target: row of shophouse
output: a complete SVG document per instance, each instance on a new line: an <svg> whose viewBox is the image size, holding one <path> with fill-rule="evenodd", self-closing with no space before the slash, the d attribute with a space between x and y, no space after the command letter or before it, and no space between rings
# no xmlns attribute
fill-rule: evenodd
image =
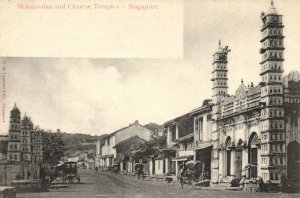
<svg viewBox="0 0 300 198"><path fill-rule="evenodd" d="M300 132L299 128L300 122L300 73L294 70L285 76L283 72L284 53L282 15L278 14L272 2L270 9L261 14L262 25L261 29L262 37L260 41L262 45L260 52L262 56L260 75L261 79L255 86L252 82L247 85L242 80L240 85L233 95L228 94L228 66L228 55L230 51L228 47L222 47L220 41L217 51L213 54L212 75L212 94L210 99L204 100L201 106L180 116L168 121L163 124L163 133L166 137L166 143L156 155L151 156L147 159L135 159L134 154L142 143L150 140L151 132L137 123L113 133L106 137L102 143L98 142L97 154L100 166L107 167L119 164L122 171L134 172L134 163L144 162L147 175L178 175L180 166L191 160L203 162L199 172L205 172L212 183L229 183L234 179L240 179L244 176L249 179L254 178L260 178L264 181L269 181L277 183L284 179L294 183L300 183Z"/></svg>
<svg viewBox="0 0 300 198"><path fill-rule="evenodd" d="M134 159L134 152L138 149L140 145L151 139L152 131L139 124L136 120L135 122L125 127L113 132L102 139L97 140L96 149L95 166L104 169L111 169L114 165L118 165L120 170L125 172L134 172L134 164L139 161Z"/></svg>

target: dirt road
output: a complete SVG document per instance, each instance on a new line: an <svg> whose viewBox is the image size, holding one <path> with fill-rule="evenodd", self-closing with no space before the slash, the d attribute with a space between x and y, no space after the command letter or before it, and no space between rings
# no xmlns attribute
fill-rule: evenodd
<svg viewBox="0 0 300 198"><path fill-rule="evenodd" d="M205 190L181 189L179 183L172 183L160 182L149 180L139 180L131 176L117 174L106 172L90 170L80 170L82 184L54 185L49 190L49 192L37 193L22 193L17 194L17 197L22 198L47 197L76 198L82 198L91 197L95 198L100 197L124 197L137 198L152 197L156 198L165 197L195 197L212 198L219 197L217 198L240 197L252 198L255 197L271 198L280 197L297 197L300 195L272 193L250 193L231 191Z"/></svg>

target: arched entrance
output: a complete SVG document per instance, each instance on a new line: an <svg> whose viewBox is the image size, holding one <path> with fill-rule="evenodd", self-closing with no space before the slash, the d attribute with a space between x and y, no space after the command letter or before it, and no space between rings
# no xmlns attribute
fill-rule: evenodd
<svg viewBox="0 0 300 198"><path fill-rule="evenodd" d="M298 183L300 182L300 145L298 142L294 141L292 142L290 142L287 147L287 178L289 182Z"/></svg>
<svg viewBox="0 0 300 198"><path fill-rule="evenodd" d="M250 178L257 178L257 170L258 154L258 150L257 146L258 142L258 137L256 133L254 132L253 132L250 137L249 141L248 150L248 162L250 165L249 174Z"/></svg>
<svg viewBox="0 0 300 198"><path fill-rule="evenodd" d="M226 150L225 157L226 161L225 159L225 166L226 176L230 176L231 174L231 170L232 172L231 168L232 164L231 163L231 150L229 148L231 145L231 137L227 137L225 142L225 146Z"/></svg>

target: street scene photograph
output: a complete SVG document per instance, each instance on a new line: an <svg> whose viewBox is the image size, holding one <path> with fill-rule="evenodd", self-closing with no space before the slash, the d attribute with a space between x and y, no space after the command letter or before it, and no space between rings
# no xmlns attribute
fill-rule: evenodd
<svg viewBox="0 0 300 198"><path fill-rule="evenodd" d="M0 4L6 8L5 13L0 11L0 46L0 88L1 92L0 139L0 198L88 198L107 197L144 198L201 197L205 198L224 197L234 197L295 198L300 196L300 61L299 57L300 49L300 2L296 0L220 0L184 1L180 0L114 1L63 1L3 0Z"/></svg>

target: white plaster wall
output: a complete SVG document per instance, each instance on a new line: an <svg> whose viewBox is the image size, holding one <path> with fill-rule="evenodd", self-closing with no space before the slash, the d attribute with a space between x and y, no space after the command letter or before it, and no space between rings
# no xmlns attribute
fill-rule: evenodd
<svg viewBox="0 0 300 198"><path fill-rule="evenodd" d="M149 167L149 174L152 175L153 175L152 169L153 171L153 165L152 160L150 160Z"/></svg>
<svg viewBox="0 0 300 198"><path fill-rule="evenodd" d="M219 180L225 176L223 174L224 170L223 164L224 158L224 156L222 151L220 151L219 154Z"/></svg>
<svg viewBox="0 0 300 198"><path fill-rule="evenodd" d="M165 161L165 168L167 174L169 171L169 166L170 166L168 158L166 158Z"/></svg>
<svg viewBox="0 0 300 198"><path fill-rule="evenodd" d="M137 135L141 138L147 141L150 140L152 132L149 130L138 124L133 124L127 128L124 129L118 132L114 135L115 137L115 142L113 143L117 144L122 141L127 139L133 136Z"/></svg>
<svg viewBox="0 0 300 198"><path fill-rule="evenodd" d="M208 126L207 119L207 114L204 114L203 117L203 141L207 141L208 139L208 132L207 127L208 129L207 124Z"/></svg>
<svg viewBox="0 0 300 198"><path fill-rule="evenodd" d="M235 144L237 144L239 140L240 139L244 141L245 141L245 138L246 126L242 127L244 128L238 129L235 131L235 141L234 139Z"/></svg>
<svg viewBox="0 0 300 198"><path fill-rule="evenodd" d="M105 145L101 145L101 154L102 156L107 155L107 146L104 144Z"/></svg>
<svg viewBox="0 0 300 198"><path fill-rule="evenodd" d="M155 174L158 175L163 175L164 174L163 171L163 160L155 160Z"/></svg>
<svg viewBox="0 0 300 198"><path fill-rule="evenodd" d="M212 130L211 127L212 129L212 121L207 121L207 141L213 140L212 139L212 132L211 134Z"/></svg>
<svg viewBox="0 0 300 198"><path fill-rule="evenodd" d="M100 148L101 150L100 144L100 140L98 139L96 143L96 156L100 156L99 155L101 152Z"/></svg>

